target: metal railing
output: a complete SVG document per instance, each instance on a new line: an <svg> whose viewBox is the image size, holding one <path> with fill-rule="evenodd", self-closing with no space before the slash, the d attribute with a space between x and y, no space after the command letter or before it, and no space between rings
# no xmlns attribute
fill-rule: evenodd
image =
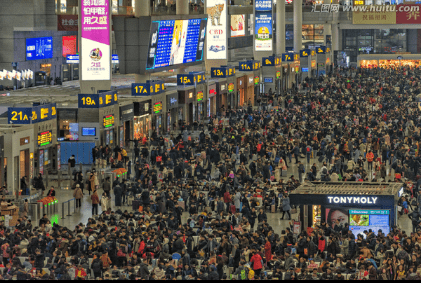
<svg viewBox="0 0 421 284"><path fill-rule="evenodd" d="M76 209L76 199L74 198L72 199L71 199L62 203L62 218L60 219L66 219L65 216L69 216L68 217L72 216L71 213L71 208L70 210L71 205L71 201L73 201L73 213L75 213ZM65 207L67 203L67 215L65 215Z"/></svg>

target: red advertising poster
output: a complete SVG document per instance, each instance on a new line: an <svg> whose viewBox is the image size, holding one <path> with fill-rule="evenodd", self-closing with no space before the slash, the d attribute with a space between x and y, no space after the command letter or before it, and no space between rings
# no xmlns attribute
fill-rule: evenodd
<svg viewBox="0 0 421 284"><path fill-rule="evenodd" d="M62 39L62 53L63 57L66 57L66 55L72 55L77 53L77 40L76 35L71 35L73 36L63 36Z"/></svg>
<svg viewBox="0 0 421 284"><path fill-rule="evenodd" d="M57 20L58 27L58 31L78 31L78 15L58 15L58 22Z"/></svg>
<svg viewBox="0 0 421 284"><path fill-rule="evenodd" d="M421 24L421 5L398 5L396 8L396 24Z"/></svg>

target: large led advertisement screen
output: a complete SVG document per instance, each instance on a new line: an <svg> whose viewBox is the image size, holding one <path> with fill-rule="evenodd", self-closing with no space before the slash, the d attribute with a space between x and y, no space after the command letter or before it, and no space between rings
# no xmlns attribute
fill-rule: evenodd
<svg viewBox="0 0 421 284"><path fill-rule="evenodd" d="M272 16L272 0L255 0L255 26L254 30L255 36L255 51L272 51L273 45L273 39Z"/></svg>
<svg viewBox="0 0 421 284"><path fill-rule="evenodd" d="M110 11L109 0L80 0L81 10L81 46L82 60L81 64L82 80L110 80L110 66L111 62L110 45Z"/></svg>
<svg viewBox="0 0 421 284"><path fill-rule="evenodd" d="M29 60L35 60L52 58L53 56L53 38L51 37L41 37L37 38L27 38L26 41L26 59Z"/></svg>
<svg viewBox="0 0 421 284"><path fill-rule="evenodd" d="M231 37L236 37L245 36L245 15L231 15Z"/></svg>
<svg viewBox="0 0 421 284"><path fill-rule="evenodd" d="M227 9L228 9L226 0L206 0L207 9L207 13L209 18L208 22L207 51L207 59L227 59L227 36L226 32L228 31L227 24Z"/></svg>
<svg viewBox="0 0 421 284"><path fill-rule="evenodd" d="M387 235L390 231L389 214L389 210L349 210L349 228L357 238L357 234L361 234L365 235L363 231L371 229L377 234L378 230L380 230Z"/></svg>
<svg viewBox="0 0 421 284"><path fill-rule="evenodd" d="M203 55L206 32L206 28L207 18L196 18L198 19L180 20L166 20L152 21L151 26L151 30L146 68L148 70L189 63L199 62L203 61Z"/></svg>

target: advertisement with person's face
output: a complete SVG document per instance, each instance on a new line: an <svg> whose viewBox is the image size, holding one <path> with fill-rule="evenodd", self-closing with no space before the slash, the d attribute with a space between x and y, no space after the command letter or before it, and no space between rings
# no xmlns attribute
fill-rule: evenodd
<svg viewBox="0 0 421 284"><path fill-rule="evenodd" d="M327 210L326 208L326 221L327 223L332 225L333 226L335 225L337 221L344 226L345 226L346 223L348 223L348 210L342 209L332 209L328 208Z"/></svg>

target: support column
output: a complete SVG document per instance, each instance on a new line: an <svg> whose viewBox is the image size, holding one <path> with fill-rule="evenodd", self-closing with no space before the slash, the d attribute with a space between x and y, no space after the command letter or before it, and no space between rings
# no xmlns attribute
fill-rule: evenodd
<svg viewBox="0 0 421 284"><path fill-rule="evenodd" d="M294 52L299 52L302 48L302 1L293 1L293 22L294 42Z"/></svg>
<svg viewBox="0 0 421 284"><path fill-rule="evenodd" d="M285 1L280 1L278 0L276 6L276 55L280 55L285 52ZM295 24L294 26L294 34L295 32ZM298 2L300 1L295 1ZM295 43L294 46L295 48Z"/></svg>
<svg viewBox="0 0 421 284"><path fill-rule="evenodd" d="M332 34L331 24L329 23L325 23L324 25L324 29L323 33L324 37L324 45L327 46L327 36ZM331 0L324 0L323 3L324 4L330 4L331 2Z"/></svg>
<svg viewBox="0 0 421 284"><path fill-rule="evenodd" d="M135 83L146 83L147 80L150 80L150 73L146 73L148 74L135 74Z"/></svg>
<svg viewBox="0 0 421 284"><path fill-rule="evenodd" d="M134 13L136 18L143 16L150 16L151 12L150 0L133 0L131 1L135 1Z"/></svg>
<svg viewBox="0 0 421 284"><path fill-rule="evenodd" d="M176 14L179 15L188 15L189 13L189 1L185 0L176 0Z"/></svg>
<svg viewBox="0 0 421 284"><path fill-rule="evenodd" d="M339 25L337 24L333 24L331 28L332 36L332 50L334 51L339 50L340 44L340 36Z"/></svg>

